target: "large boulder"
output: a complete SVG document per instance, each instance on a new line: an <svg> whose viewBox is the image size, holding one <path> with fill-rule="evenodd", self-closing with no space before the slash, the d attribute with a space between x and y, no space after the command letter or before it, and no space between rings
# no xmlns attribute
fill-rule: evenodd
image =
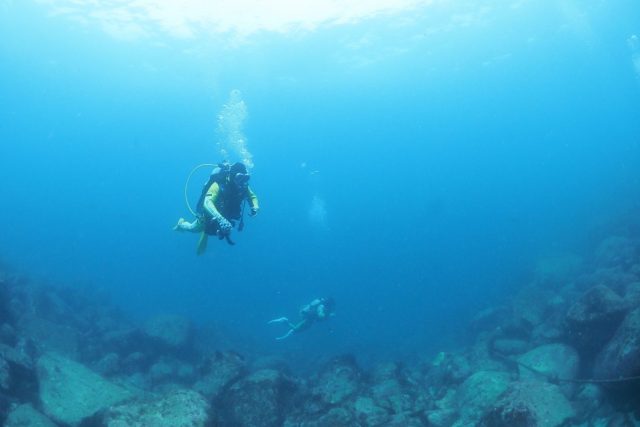
<svg viewBox="0 0 640 427"><path fill-rule="evenodd" d="M33 296L34 310L39 316L56 324L62 324L71 325L79 313L72 308L69 304L72 296L70 292L63 293L62 289L45 286L36 288Z"/></svg>
<svg viewBox="0 0 640 427"><path fill-rule="evenodd" d="M347 409L342 407L336 407L329 409L326 413L312 414L300 414L298 413L288 417L284 422L283 427L358 427L362 425L356 421L353 413Z"/></svg>
<svg viewBox="0 0 640 427"><path fill-rule="evenodd" d="M143 332L155 342L167 348L176 350L184 348L191 344L194 330L191 321L183 316L173 315L159 315L148 320L144 325Z"/></svg>
<svg viewBox="0 0 640 427"><path fill-rule="evenodd" d="M627 377L640 375L640 308L637 308L628 314L609 343L600 353L596 359L594 367L594 373L597 378L604 379Z"/></svg>
<svg viewBox="0 0 640 427"><path fill-rule="evenodd" d="M56 427L56 425L48 418L39 412L30 404L23 404L14 408L9 414L3 425L5 427Z"/></svg>
<svg viewBox="0 0 640 427"><path fill-rule="evenodd" d="M313 381L313 385L311 391L313 395L317 397L326 404L333 405L341 403L346 399L354 395L361 387L361 380L362 375L353 357L347 356L342 356L334 359L326 365L323 368L319 375Z"/></svg>
<svg viewBox="0 0 640 427"><path fill-rule="evenodd" d="M565 339L562 329L562 321L554 322L546 321L534 327L532 331L530 344L539 345L556 342ZM566 312L566 309L563 313L563 319Z"/></svg>
<svg viewBox="0 0 640 427"><path fill-rule="evenodd" d="M640 282L636 281L636 282L631 283L627 286L625 294L625 301L628 306L632 309L639 308L640 306Z"/></svg>
<svg viewBox="0 0 640 427"><path fill-rule="evenodd" d="M147 376L148 381L154 386L158 386L168 382L172 382L176 375L176 367L174 361L166 358L162 358L152 365L149 369Z"/></svg>
<svg viewBox="0 0 640 427"><path fill-rule="evenodd" d="M636 413L628 412L620 412L609 414L608 416L595 418L587 425L592 426L619 427L634 427L640 425L640 414Z"/></svg>
<svg viewBox="0 0 640 427"><path fill-rule="evenodd" d="M511 369L509 365L502 359L498 357L497 352L493 347L496 337L494 334L480 334L473 346L466 351L464 357L467 366L466 370L461 370L460 374L466 374L466 376L462 377L460 382L470 376L472 373L482 371L506 371ZM444 386L450 386L450 383Z"/></svg>
<svg viewBox="0 0 640 427"><path fill-rule="evenodd" d="M536 348L526 353L518 358L520 377L522 379L543 379L552 378L572 380L576 377L579 369L579 358L578 354L572 347L562 344L548 344ZM532 369L528 369L521 365L525 365Z"/></svg>
<svg viewBox="0 0 640 427"><path fill-rule="evenodd" d="M414 412L426 409L426 402L422 399L423 395L409 380L402 368L399 364L390 362L378 365L374 369L371 376L371 381L370 392L375 404L393 414L400 414L410 412Z"/></svg>
<svg viewBox="0 0 640 427"><path fill-rule="evenodd" d="M112 406L105 412L100 423L101 427L203 427L208 426L210 421L209 417L210 407L205 398L198 393L190 390L177 390L159 397L136 401L132 401Z"/></svg>
<svg viewBox="0 0 640 427"><path fill-rule="evenodd" d="M623 294L625 289L628 284L638 281L639 277L634 273L625 270L619 267L615 267L613 268L601 268L590 274L584 276L578 281L583 289L598 285L605 285L619 294Z"/></svg>
<svg viewBox="0 0 640 427"><path fill-rule="evenodd" d="M454 426L458 427L472 425L484 415L484 414L507 389L511 381L511 376L509 373L497 371L480 371L475 373L465 380L459 388L456 397L458 410L460 417Z"/></svg>
<svg viewBox="0 0 640 427"><path fill-rule="evenodd" d="M618 326L624 317L627 307L623 299L606 286L598 285L587 290L569 310L565 319L567 335L574 346L584 354L594 353L600 350L614 334Z"/></svg>
<svg viewBox="0 0 640 427"><path fill-rule="evenodd" d="M0 391L24 401L34 400L37 396L38 385L32 358L29 354L29 342L21 340L16 348L0 344Z"/></svg>
<svg viewBox="0 0 640 427"><path fill-rule="evenodd" d="M517 338L527 338L533 327L543 322L550 314L550 310L549 303L554 299L554 294L548 290L538 286L530 285L520 290L514 298L512 302L513 318L507 324L502 326L503 330L510 323L517 326L518 332Z"/></svg>
<svg viewBox="0 0 640 427"><path fill-rule="evenodd" d="M56 323L36 316L28 315L24 315L20 320L18 324L18 331L19 335L30 339L37 343L38 347L43 351L50 351L65 355L72 358L76 356L79 348L79 332L75 329L65 324Z"/></svg>
<svg viewBox="0 0 640 427"><path fill-rule="evenodd" d="M543 257L537 260L534 273L536 283L545 287L559 287L573 280L574 277L579 274L584 267L584 260L578 255L571 253L558 253Z"/></svg>
<svg viewBox="0 0 640 427"><path fill-rule="evenodd" d="M602 409L603 404L605 401L605 395L604 390L600 385L589 383L585 383L580 386L572 401L572 405L577 414L577 418L583 420L595 420L598 414L607 413L606 409Z"/></svg>
<svg viewBox="0 0 640 427"><path fill-rule="evenodd" d="M113 375L119 373L121 369L121 357L116 353L112 352L106 354L97 361L94 365L94 369L100 374L106 376Z"/></svg>
<svg viewBox="0 0 640 427"><path fill-rule="evenodd" d="M463 355L446 352L439 352L431 362L425 365L426 372L424 379L431 395L437 398L441 397L448 387L455 384L459 384L472 374L472 370L468 360Z"/></svg>
<svg viewBox="0 0 640 427"><path fill-rule="evenodd" d="M498 354L508 356L521 354L526 352L529 347L529 343L523 340L503 338L494 340L491 344L492 346L492 350L497 352Z"/></svg>
<svg viewBox="0 0 640 427"><path fill-rule="evenodd" d="M129 390L108 381L82 365L55 353L45 353L37 362L37 374L40 386L40 400L44 413L57 422L72 426L76 426L99 411L132 397L133 393Z"/></svg>
<svg viewBox="0 0 640 427"><path fill-rule="evenodd" d="M453 409L436 409L425 412L425 415L429 426L438 427L448 427L453 424L457 417L457 411Z"/></svg>
<svg viewBox="0 0 640 427"><path fill-rule="evenodd" d="M480 423L476 423L472 425L480 425L488 427L558 427L573 417L575 413L570 403L564 396L557 386L547 383L534 381L532 382L516 382L511 384L507 390L482 418Z"/></svg>
<svg viewBox="0 0 640 427"><path fill-rule="evenodd" d="M226 409L224 414L226 425L232 425L240 427L270 427L281 426L296 388L294 382L279 371L268 369L264 369L255 372L247 377L233 384L223 396L222 406Z"/></svg>
<svg viewBox="0 0 640 427"><path fill-rule="evenodd" d="M575 386L571 381L577 376L580 366L580 359L578 354L575 349L564 344L548 344L536 348L518 358L519 366L520 380L538 380L545 381L550 380L554 381L558 379L563 380L570 380L561 382L560 390L569 398L572 397L575 391Z"/></svg>
<svg viewBox="0 0 640 427"><path fill-rule="evenodd" d="M370 426L381 426L388 425L390 418L390 414L383 408L377 405L373 399L363 396L359 396L354 403L354 410L356 418L361 421L363 425Z"/></svg>
<svg viewBox="0 0 640 427"><path fill-rule="evenodd" d="M212 356L206 359L200 368L200 376L198 381L194 384L193 388L197 391L201 393L209 399L214 399L218 398L226 387L241 376L245 369L246 363L243 357L234 352L215 352Z"/></svg>

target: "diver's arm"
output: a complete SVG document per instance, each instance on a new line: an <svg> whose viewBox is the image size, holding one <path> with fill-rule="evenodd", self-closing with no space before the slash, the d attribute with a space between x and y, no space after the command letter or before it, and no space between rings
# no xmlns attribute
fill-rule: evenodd
<svg viewBox="0 0 640 427"><path fill-rule="evenodd" d="M247 187L247 199L250 205L253 216L254 215L258 212L259 208L259 203L258 199L256 195L250 188L251 187Z"/></svg>
<svg viewBox="0 0 640 427"><path fill-rule="evenodd" d="M214 182L209 189L205 197L203 205L205 209L211 216L214 220L219 221L224 218L216 208L215 203L219 197L220 189L218 183Z"/></svg>
<svg viewBox="0 0 640 427"><path fill-rule="evenodd" d="M209 189L205 198L203 205L205 209L211 216L213 220L217 222L219 229L217 232L219 238L228 237L232 229L232 225L218 210L215 205L216 200L217 201L220 194L220 188L218 184L214 182Z"/></svg>

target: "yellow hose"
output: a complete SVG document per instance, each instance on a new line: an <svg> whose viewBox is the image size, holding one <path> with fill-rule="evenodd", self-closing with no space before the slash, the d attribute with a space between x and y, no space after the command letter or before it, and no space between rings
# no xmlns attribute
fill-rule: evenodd
<svg viewBox="0 0 640 427"><path fill-rule="evenodd" d="M186 204L188 209L193 215L194 216L198 216L196 212L192 209L189 203L188 196L188 188L192 175L198 170L204 167L211 167L218 166L215 164L201 164L193 168L189 174L184 187L184 195Z"/></svg>

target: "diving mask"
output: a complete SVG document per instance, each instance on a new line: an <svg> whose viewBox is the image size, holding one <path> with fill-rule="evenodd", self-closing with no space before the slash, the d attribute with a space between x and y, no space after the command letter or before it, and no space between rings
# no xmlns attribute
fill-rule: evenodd
<svg viewBox="0 0 640 427"><path fill-rule="evenodd" d="M248 185L248 182L250 178L250 174L240 173L236 173L233 178L233 180L236 185L240 187L244 187Z"/></svg>

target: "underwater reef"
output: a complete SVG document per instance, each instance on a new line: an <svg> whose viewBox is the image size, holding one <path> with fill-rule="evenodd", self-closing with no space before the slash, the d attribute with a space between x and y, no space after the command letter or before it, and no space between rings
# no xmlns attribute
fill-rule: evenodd
<svg viewBox="0 0 640 427"><path fill-rule="evenodd" d="M364 370L352 355L338 355L306 378L294 374L281 363L259 360L231 351L220 351L201 345L201 330L188 318L162 313L139 325L97 296L81 290L42 285L0 270L0 420L3 426L161 427L244 426L248 427L427 426L485 426L489 427L562 426L640 426L640 238L621 234L601 239L589 254L560 256L541 262L529 284L517 286L510 300L477 313L468 328L470 346L434 355L411 366L390 360Z"/></svg>

